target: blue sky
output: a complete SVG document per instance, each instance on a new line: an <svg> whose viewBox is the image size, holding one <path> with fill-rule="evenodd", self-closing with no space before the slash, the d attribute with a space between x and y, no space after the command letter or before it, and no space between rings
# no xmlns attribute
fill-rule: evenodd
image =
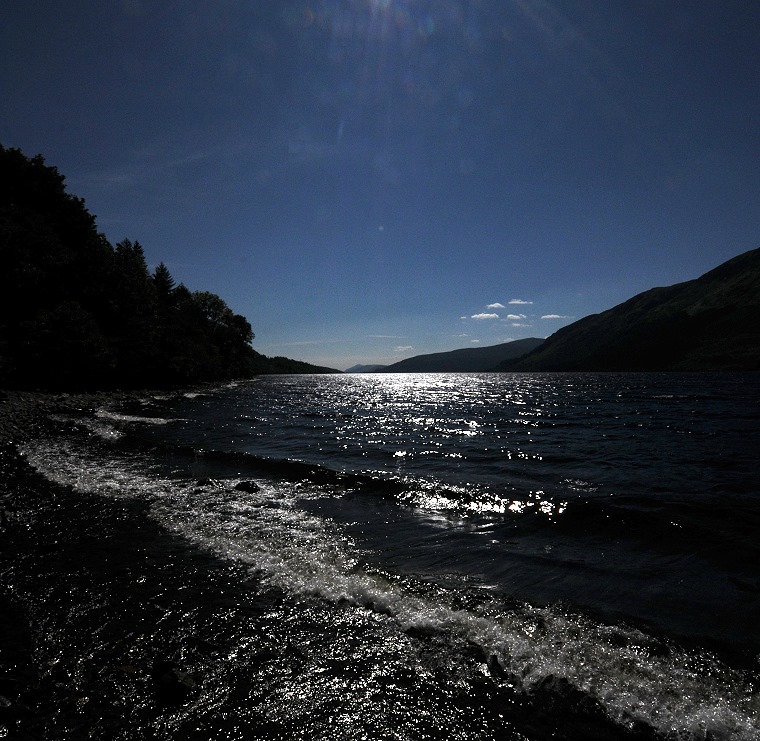
<svg viewBox="0 0 760 741"><path fill-rule="evenodd" d="M96 0L67 3L30 0L0 8L0 144L44 156L66 176L70 192L82 197L111 243L127 238L141 242L151 267L161 261L192 290L213 290L252 322L258 351L339 367L549 334L575 319L609 308L643 290L694 278L735 255L760 245L760 3L749 0L631 1L489 0Z"/></svg>

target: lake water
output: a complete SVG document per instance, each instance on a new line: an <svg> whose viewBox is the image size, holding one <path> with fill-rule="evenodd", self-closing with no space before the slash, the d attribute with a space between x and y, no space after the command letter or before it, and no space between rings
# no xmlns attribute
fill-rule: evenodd
<svg viewBox="0 0 760 741"><path fill-rule="evenodd" d="M605 738L760 739L760 700L757 693L760 646L760 375L750 374L368 374L263 377L205 394L148 398L132 408L57 419L58 432L26 444L25 458L46 477L111 501L129 499L146 503L150 517L189 543L257 578L250 590L281 594L276 606L238 629L214 673L215 694L203 684L193 712L227 719L217 738L312 738L483 739ZM283 648L275 664L262 649L264 637ZM267 684L268 691L240 693L243 673L247 686Z"/></svg>

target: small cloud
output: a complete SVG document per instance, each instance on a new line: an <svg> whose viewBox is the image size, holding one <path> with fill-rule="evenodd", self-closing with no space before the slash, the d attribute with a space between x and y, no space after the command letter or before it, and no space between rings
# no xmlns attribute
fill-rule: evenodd
<svg viewBox="0 0 760 741"><path fill-rule="evenodd" d="M401 339L405 336L394 335L372 334L367 336L368 338L375 339Z"/></svg>
<svg viewBox="0 0 760 741"><path fill-rule="evenodd" d="M511 321L519 321L527 318L528 317L524 314L507 314L507 319Z"/></svg>
<svg viewBox="0 0 760 741"><path fill-rule="evenodd" d="M479 313L471 316L470 318L477 320L489 320L498 319L499 315L495 313Z"/></svg>
<svg viewBox="0 0 760 741"><path fill-rule="evenodd" d="M532 325L525 323L514 322L511 326L516 327L529 327Z"/></svg>
<svg viewBox="0 0 760 741"><path fill-rule="evenodd" d="M413 350L413 346L409 345L405 345L407 346L397 346L394 348L394 352L398 353L402 353L407 352L411 350Z"/></svg>
<svg viewBox="0 0 760 741"><path fill-rule="evenodd" d="M546 315L541 315L541 319L547 320L545 319L568 319L573 317L555 314L548 314Z"/></svg>
<svg viewBox="0 0 760 741"><path fill-rule="evenodd" d="M509 302L510 305L528 305L533 304L533 302L520 299L511 299Z"/></svg>
<svg viewBox="0 0 760 741"><path fill-rule="evenodd" d="M503 309L506 308L503 304L496 302L497 303L488 304L487 307L488 309L493 310Z"/></svg>
<svg viewBox="0 0 760 741"><path fill-rule="evenodd" d="M474 339L470 341L472 345L473 344L476 344L482 342L478 339Z"/></svg>

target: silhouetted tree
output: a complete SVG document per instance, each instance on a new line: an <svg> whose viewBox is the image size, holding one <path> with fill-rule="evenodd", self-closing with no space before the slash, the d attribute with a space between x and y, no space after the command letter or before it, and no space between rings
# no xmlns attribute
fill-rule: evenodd
<svg viewBox="0 0 760 741"><path fill-rule="evenodd" d="M118 359L118 368L120 379L149 379L155 370L156 360L156 315L157 307L156 290L148 270L143 249L139 243L126 239L116 245L114 255L115 274L111 294L113 324L111 329Z"/></svg>
<svg viewBox="0 0 760 741"><path fill-rule="evenodd" d="M201 291L191 295L211 350L219 363L224 367L233 368L240 376L250 373L251 350L250 345L254 337L250 324L245 318L234 313L220 297L212 293Z"/></svg>
<svg viewBox="0 0 760 741"><path fill-rule="evenodd" d="M65 189L63 176L53 167L46 166L41 155L28 159L18 149L6 149L0 145L0 351L3 355L0 368L5 378L23 379L28 384L39 383L44 377L53 375L55 368L42 368L41 351L46 339L57 338L62 329L51 332L51 327L60 325L62 317L78 313L89 318L85 323L94 322L94 335L101 335L93 316L102 309L103 285L92 281L93 272L108 274L111 248L96 229L94 217L86 210L83 200L69 195ZM69 366L76 361L79 367L96 366L99 362L87 354L96 346L101 347L100 339L91 344L83 340L68 347ZM71 321L62 322L70 327Z"/></svg>
<svg viewBox="0 0 760 741"><path fill-rule="evenodd" d="M162 302L167 303L175 287L175 282L170 272L164 263L160 262L153 272L153 279L157 294L159 298Z"/></svg>
<svg viewBox="0 0 760 741"><path fill-rule="evenodd" d="M40 156L26 158L19 150L0 147L0 384L57 387L172 384L245 376L258 372L308 371L308 365L270 360L252 350L253 331L246 318L233 312L220 297L207 291L190 292L183 284L177 285L163 261L150 274L141 244L125 239L114 247L97 230L94 217L87 211L83 200L66 193L63 177Z"/></svg>
<svg viewBox="0 0 760 741"><path fill-rule="evenodd" d="M28 327L27 350L28 374L36 383L63 388L96 385L113 375L116 362L108 341L103 335L94 316L77 302L66 300L49 310L43 309L36 316L34 322Z"/></svg>

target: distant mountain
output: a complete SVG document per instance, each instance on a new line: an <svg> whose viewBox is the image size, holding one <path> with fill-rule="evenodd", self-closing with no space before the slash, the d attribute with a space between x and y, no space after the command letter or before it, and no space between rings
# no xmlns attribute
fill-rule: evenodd
<svg viewBox="0 0 760 741"><path fill-rule="evenodd" d="M253 374L332 374L341 373L340 370L328 367L313 365L306 362L292 359L280 356L270 357L254 352L255 358L251 370Z"/></svg>
<svg viewBox="0 0 760 741"><path fill-rule="evenodd" d="M371 364L367 365L357 364L345 370L346 373L370 373L379 372L383 370L387 367L386 365L376 364Z"/></svg>
<svg viewBox="0 0 760 741"><path fill-rule="evenodd" d="M388 366L381 372L488 372L504 361L518 358L542 344L544 340L537 338L529 338L492 346L460 349L452 351L415 356Z"/></svg>
<svg viewBox="0 0 760 741"><path fill-rule="evenodd" d="M543 345L518 361L501 363L500 370L551 371L760 370L760 248L739 255L696 279L668 287L654 288L602 313L589 316L561 329L547 339Z"/></svg>

